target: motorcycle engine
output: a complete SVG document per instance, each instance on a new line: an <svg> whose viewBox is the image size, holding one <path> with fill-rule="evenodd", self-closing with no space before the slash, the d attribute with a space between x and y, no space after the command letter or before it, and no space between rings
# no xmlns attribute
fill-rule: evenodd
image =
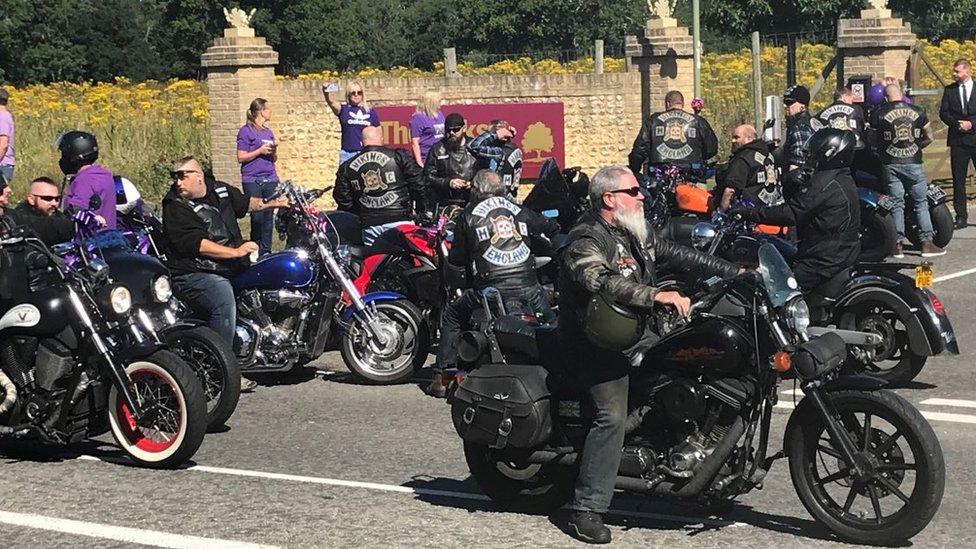
<svg viewBox="0 0 976 549"><path fill-rule="evenodd" d="M273 359L283 358L302 342L295 341L298 334L294 333L300 322L307 314L307 306L312 300L312 296L305 292L287 289L261 291L251 290L243 293L239 299L238 308L243 321L236 327L235 348L239 357L250 356L255 346L259 346L262 353Z"/></svg>

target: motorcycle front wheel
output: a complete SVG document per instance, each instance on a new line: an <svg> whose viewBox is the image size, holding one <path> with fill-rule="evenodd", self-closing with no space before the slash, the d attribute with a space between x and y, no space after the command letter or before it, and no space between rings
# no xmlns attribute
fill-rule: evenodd
<svg viewBox="0 0 976 549"><path fill-rule="evenodd" d="M464 454L470 472L482 490L500 507L514 511L528 513L547 513L561 507L571 498L575 484L576 468L563 465L527 463L524 458L532 451L514 449L496 450L484 445L464 442Z"/></svg>
<svg viewBox="0 0 976 549"><path fill-rule="evenodd" d="M359 320L354 319L341 338L340 350L344 363L351 372L367 383L380 384L394 384L408 381L426 361L430 347L428 331L420 311L411 303L403 299L376 303L377 327L383 336L382 341L376 340Z"/></svg>
<svg viewBox="0 0 976 549"><path fill-rule="evenodd" d="M855 447L855 457L865 470L865 475L857 475L838 449L840 445L828 434L824 417L809 399L802 400L793 413L785 441L792 481L802 503L811 515L840 537L858 544L884 545L904 543L927 527L941 504L945 483L945 465L941 447L931 426L911 404L890 390L870 391L842 391L825 394L825 398Z"/></svg>
<svg viewBox="0 0 976 549"><path fill-rule="evenodd" d="M169 330L164 336L171 350L183 359L195 372L201 383L207 403L208 431L222 427L236 409L240 396L241 373L237 359L228 344L215 332L207 327L198 326L189 328Z"/></svg>
<svg viewBox="0 0 976 549"><path fill-rule="evenodd" d="M137 464L152 468L170 468L182 465L193 456L202 443L207 427L206 401L198 378L191 368L171 351L158 351L147 357L129 364L125 370L131 382L130 390L145 413L138 421L113 384L108 396L109 425L116 442Z"/></svg>

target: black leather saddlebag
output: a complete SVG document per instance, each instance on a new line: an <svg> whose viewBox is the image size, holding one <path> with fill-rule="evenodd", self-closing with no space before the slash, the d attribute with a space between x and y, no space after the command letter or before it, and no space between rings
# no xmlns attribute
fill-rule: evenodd
<svg viewBox="0 0 976 549"><path fill-rule="evenodd" d="M547 371L543 367L535 365L516 365L490 364L481 367L468 374L458 387L452 399L452 418L456 429L462 440L499 449L507 447L522 448L533 448L541 445L549 438L552 428L550 410L550 391L547 384Z"/></svg>

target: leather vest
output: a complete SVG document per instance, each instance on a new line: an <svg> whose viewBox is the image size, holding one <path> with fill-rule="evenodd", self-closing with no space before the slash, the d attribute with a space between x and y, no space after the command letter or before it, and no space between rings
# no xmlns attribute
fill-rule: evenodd
<svg viewBox="0 0 976 549"><path fill-rule="evenodd" d="M517 195L522 169L522 150L511 143L507 143L502 147L505 152L505 158L496 166L490 166L495 171L502 177L503 183L508 190L510 196L514 199Z"/></svg>
<svg viewBox="0 0 976 549"><path fill-rule="evenodd" d="M876 123L877 151L882 164L922 164L922 151L926 119L924 111L919 107L900 102L887 102L878 108L873 119Z"/></svg>
<svg viewBox="0 0 976 549"><path fill-rule="evenodd" d="M448 179L457 178L471 181L478 170L478 159L463 146L455 150L450 150L443 139L433 146L427 160L433 160L436 164L438 176ZM433 191L437 205L441 206L451 204L463 206L467 204L470 199L470 189L438 189Z"/></svg>
<svg viewBox="0 0 976 549"><path fill-rule="evenodd" d="M851 105L838 101L824 109L817 115L817 119L826 127L852 131L857 138L857 148L863 147L863 138L862 133L866 127L864 113L860 106L855 105Z"/></svg>
<svg viewBox="0 0 976 549"><path fill-rule="evenodd" d="M669 164L687 167L693 164L699 164L703 162L702 154L703 144L697 117L680 109L672 109L652 115L651 120L650 163L655 164Z"/></svg>
<svg viewBox="0 0 976 549"><path fill-rule="evenodd" d="M218 208L202 200L186 200L195 213L204 221L208 232L208 239L223 246L232 247L238 247L243 243L243 239L227 186L222 182L212 183L207 180L208 194L212 192L217 196ZM221 273L234 272L239 265L239 260L220 261L198 256L194 260L194 265L197 270Z"/></svg>
<svg viewBox="0 0 976 549"><path fill-rule="evenodd" d="M475 284L480 287L487 286L520 288L539 283L535 271L535 259L531 251L532 238L528 226L528 219L532 212L516 204L506 197L490 197L467 207L463 213L468 233L466 237L472 243L470 255L475 277Z"/></svg>
<svg viewBox="0 0 976 549"><path fill-rule="evenodd" d="M780 204L784 201L781 184L778 179L778 172L774 156L768 151L757 150L757 148L750 147L739 152L749 168L749 177L745 191L748 196L757 201L756 206L772 206Z"/></svg>
<svg viewBox="0 0 976 549"><path fill-rule="evenodd" d="M370 217L384 216L388 217L392 214L402 214L405 220L412 214L412 201L409 188L392 150L385 147L368 147L348 162L345 175L353 186L360 205L360 215L365 225L369 225Z"/></svg>

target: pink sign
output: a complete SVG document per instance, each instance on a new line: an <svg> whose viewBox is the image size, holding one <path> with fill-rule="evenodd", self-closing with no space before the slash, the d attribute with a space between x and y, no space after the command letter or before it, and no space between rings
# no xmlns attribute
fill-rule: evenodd
<svg viewBox="0 0 976 549"><path fill-rule="evenodd" d="M554 158L561 167L565 167L564 107L562 103L514 103L502 104L445 105L440 109L445 115L455 111L465 117L467 123L466 132L471 138L486 130L491 121L498 119L507 121L518 130L514 141L523 151L523 178L532 179L537 177L542 163L549 158ZM397 148L410 148L409 120L416 108L412 106L375 107L380 119L386 145Z"/></svg>

